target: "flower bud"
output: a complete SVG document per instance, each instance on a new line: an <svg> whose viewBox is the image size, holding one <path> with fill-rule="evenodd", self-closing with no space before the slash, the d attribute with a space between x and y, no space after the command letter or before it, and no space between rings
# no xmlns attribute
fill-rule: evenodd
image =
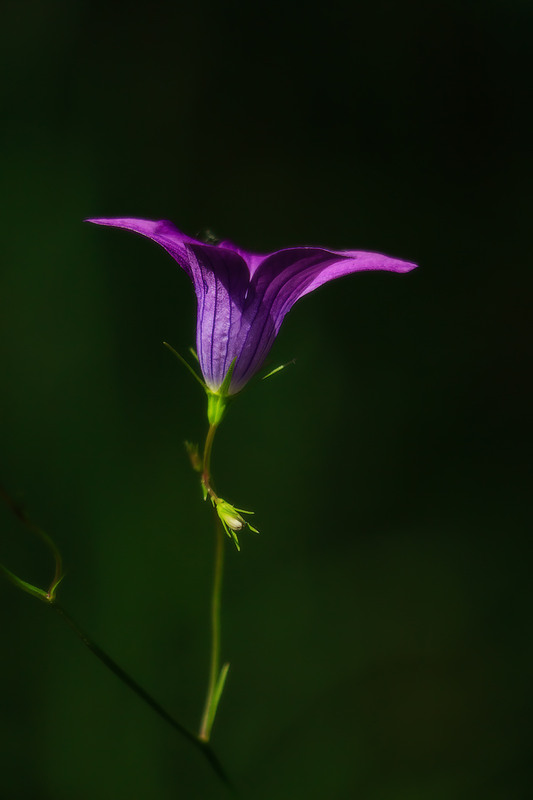
<svg viewBox="0 0 533 800"><path fill-rule="evenodd" d="M240 512L248 514L253 514L253 512L246 511L242 509L238 509L223 499L218 498L213 502L226 533L234 542L238 550L240 550L240 545L238 540L237 533L241 531L247 526L254 532L259 532L254 528L242 517Z"/></svg>

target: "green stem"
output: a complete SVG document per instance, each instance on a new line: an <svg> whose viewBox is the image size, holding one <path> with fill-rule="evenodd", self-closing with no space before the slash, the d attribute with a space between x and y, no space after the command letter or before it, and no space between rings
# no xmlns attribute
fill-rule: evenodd
<svg viewBox="0 0 533 800"><path fill-rule="evenodd" d="M216 496L210 484L211 456L212 448L214 439L217 429L217 424L212 423L209 428L204 447L202 481L205 488L210 497L216 499Z"/></svg>
<svg viewBox="0 0 533 800"><path fill-rule="evenodd" d="M83 643L99 660L166 722L175 730L183 736L201 752L217 775L229 788L233 788L227 775L217 757L206 740L196 736L167 712L159 703L86 634L63 608L54 602L47 604L64 620Z"/></svg>
<svg viewBox="0 0 533 800"><path fill-rule="evenodd" d="M220 667L221 623L221 597L224 555L224 532L220 521L215 511L216 529L216 538L215 561L211 606L211 650L208 686L199 735L199 739L208 743L213 724L227 669L221 674Z"/></svg>
<svg viewBox="0 0 533 800"><path fill-rule="evenodd" d="M215 558L213 584L211 602L211 647L208 683L203 713L200 726L199 739L208 743L229 665L220 668L221 632L221 600L225 537L223 527L215 506L220 501L211 486L211 455L213 443L217 428L217 423L211 422L204 446L202 481L205 492L210 498L214 506L215 530Z"/></svg>

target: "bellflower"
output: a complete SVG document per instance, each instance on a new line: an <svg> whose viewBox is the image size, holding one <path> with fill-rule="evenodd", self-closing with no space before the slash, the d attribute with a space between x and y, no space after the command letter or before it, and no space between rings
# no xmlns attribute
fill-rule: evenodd
<svg viewBox="0 0 533 800"><path fill-rule="evenodd" d="M101 218L87 220L96 224L127 229L151 239L163 247L187 274L192 281L197 298L197 353L201 370L207 387L214 394L226 392L228 396L238 393L262 365L279 331L285 316L300 298L333 279L364 270L382 270L401 273L415 269L416 264L377 253L351 250L337 251L311 246L286 248L267 254L258 254L245 251L228 241L212 244L199 241L181 232L168 220L154 221L130 218ZM229 386L223 382L233 364Z"/></svg>

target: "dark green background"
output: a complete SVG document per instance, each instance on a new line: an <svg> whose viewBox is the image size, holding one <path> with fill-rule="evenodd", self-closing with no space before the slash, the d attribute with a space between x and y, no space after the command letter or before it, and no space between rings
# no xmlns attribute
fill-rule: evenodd
<svg viewBox="0 0 533 800"><path fill-rule="evenodd" d="M183 352L194 341L195 303L187 278L163 251L133 235L82 224L88 215L169 218L191 235L205 228L258 252L301 243L381 251L421 263L409 276L365 273L331 284L300 302L286 321L271 356L272 366L296 357L296 366L241 396L220 431L212 464L221 495L255 512L261 537L243 535L240 555L228 546L225 582L223 655L232 664L213 744L247 799L504 800L530 797L528 728L532 710L530 530L526 524L527 377L530 367L530 159L531 5L527 2L328 2L319 10L303 5L212 3L109 4L19 1L8 4L0 34L1 77L0 478L62 549L69 572L59 592L63 603L109 652L188 725L198 724L207 670L208 597L212 564L212 525L181 443L205 435L204 397L161 343L166 339ZM200 757L112 677L45 606L0 582L0 797L4 800L166 800L226 797ZM0 561L43 585L50 576L49 556L2 508Z"/></svg>

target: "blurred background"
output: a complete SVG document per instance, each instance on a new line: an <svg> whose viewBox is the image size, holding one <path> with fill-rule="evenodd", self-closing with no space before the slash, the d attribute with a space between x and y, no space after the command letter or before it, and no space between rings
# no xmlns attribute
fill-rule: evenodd
<svg viewBox="0 0 533 800"><path fill-rule="evenodd" d="M161 344L166 339L182 352L194 344L195 300L187 277L157 245L122 231L92 227L81 221L94 215L168 218L192 236L207 228L256 252L303 244L379 251L421 263L407 276L366 272L328 285L297 305L286 320L268 363L272 367L296 357L296 365L241 395L219 432L212 464L219 493L255 513L261 536L243 535L240 555L228 545L223 608L223 657L232 664L212 744L247 799L362 798L366 800L511 800L530 797L531 616L526 424L528 417L531 179L530 105L532 8L528 2L329 2L321 7L228 2L99 4L72 0L17 0L4 7L1 40L0 481L61 547L67 567L60 601L109 653L188 726L198 725L207 675L209 598L213 552L211 520L182 444L206 436L203 393ZM44 605L0 581L0 798L51 800L221 798L228 796L199 755L122 686ZM46 586L52 571L49 554L2 508L0 512L0 561L30 581Z"/></svg>

